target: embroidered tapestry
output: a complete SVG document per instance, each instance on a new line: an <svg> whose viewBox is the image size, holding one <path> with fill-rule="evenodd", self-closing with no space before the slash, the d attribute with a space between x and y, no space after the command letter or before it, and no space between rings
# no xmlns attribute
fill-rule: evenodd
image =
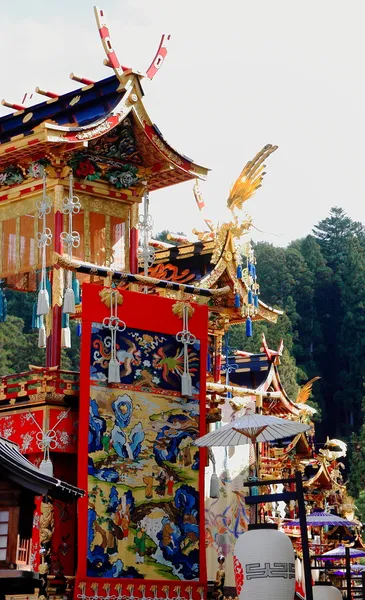
<svg viewBox="0 0 365 600"><path fill-rule="evenodd" d="M83 289L83 330L81 368L81 385L79 486L87 488L88 498L79 525L79 564L83 562L84 583L103 580L143 580L147 582L192 582L195 586L205 579L204 515L204 464L200 467L200 451L192 442L205 431L205 373L207 330L207 311L205 307L194 306L194 314L189 321L189 330L196 336L188 351L188 366L192 381L192 395L184 398L181 392L181 379L184 372L184 346L175 336L183 328L182 320L171 311L175 301L143 294L121 291L123 302L118 309L118 317L127 325L124 330L117 331L115 344L120 373L120 383L108 384L108 367L111 354L112 335L102 322L108 312L99 295L102 287L88 284Z"/></svg>

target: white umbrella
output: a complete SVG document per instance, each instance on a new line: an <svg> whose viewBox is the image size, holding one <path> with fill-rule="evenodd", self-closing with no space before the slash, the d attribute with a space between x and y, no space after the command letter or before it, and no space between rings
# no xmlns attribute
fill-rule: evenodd
<svg viewBox="0 0 365 600"><path fill-rule="evenodd" d="M334 560L342 558L345 558L346 554L346 550L345 546L341 545L333 550L327 552L322 555L321 560ZM365 552L359 548L355 548L351 547L349 550L350 558L356 558L365 556Z"/></svg>
<svg viewBox="0 0 365 600"><path fill-rule="evenodd" d="M266 442L294 436L310 429L310 425L276 417L258 414L247 414L224 426L197 439L194 443L198 446L236 446L251 443Z"/></svg>
<svg viewBox="0 0 365 600"><path fill-rule="evenodd" d="M306 516L307 526L309 527L316 526L320 527L328 525L329 526L343 526L352 527L356 526L356 523L340 517L331 513L328 513L324 511L316 511ZM285 524L286 527L298 527L300 524L300 520L296 519L286 523Z"/></svg>

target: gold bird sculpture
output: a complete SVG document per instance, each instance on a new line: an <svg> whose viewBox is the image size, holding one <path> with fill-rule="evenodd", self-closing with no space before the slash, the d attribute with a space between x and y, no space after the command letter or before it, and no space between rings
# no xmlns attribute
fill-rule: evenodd
<svg viewBox="0 0 365 600"><path fill-rule="evenodd" d="M277 150L278 146L267 144L255 156L251 161L247 162L238 178L232 188L227 202L227 206L232 212L236 209L241 210L243 203L249 199L261 186L265 172L264 170L266 166L264 162L273 152Z"/></svg>
<svg viewBox="0 0 365 600"><path fill-rule="evenodd" d="M297 404L305 404L309 398L311 394L313 385L316 381L320 379L320 378L321 377L317 376L310 380L300 388L300 389L297 396L296 401Z"/></svg>

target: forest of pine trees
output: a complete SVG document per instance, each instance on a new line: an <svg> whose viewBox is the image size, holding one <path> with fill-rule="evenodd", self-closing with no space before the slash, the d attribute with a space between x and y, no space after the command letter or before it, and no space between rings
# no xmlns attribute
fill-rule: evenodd
<svg viewBox="0 0 365 600"><path fill-rule="evenodd" d="M231 347L256 352L260 349L262 331L271 347L275 349L283 337L285 346L280 368L282 380L289 395L294 399L301 384L317 375L321 378L314 386L312 399L319 411L320 419L316 426L317 442L323 442L327 436L342 439L349 443L349 473L352 493L357 497L365 487L365 427L363 415L365 372L365 231L363 224L351 220L341 208L334 207L326 218L313 227L312 234L291 243L285 248L262 242L255 244L258 279L261 286L261 298L265 303L286 311L276 325L256 322L252 339L246 338L244 326L236 326L231 329L229 343ZM0 375L28 370L28 364L42 364L44 351L38 350L35 333L31 328L32 304L36 298L7 291L9 319L0 325ZM63 354L63 368L78 368L78 345L74 336L73 349Z"/></svg>

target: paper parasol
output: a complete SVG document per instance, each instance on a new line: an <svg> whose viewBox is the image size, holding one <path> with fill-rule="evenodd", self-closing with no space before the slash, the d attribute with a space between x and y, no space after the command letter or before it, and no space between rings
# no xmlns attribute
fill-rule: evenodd
<svg viewBox="0 0 365 600"><path fill-rule="evenodd" d="M203 447L206 446L236 446L250 443L267 442L297 435L308 430L310 426L306 424L271 416L256 414L247 414L232 422L195 440L195 445Z"/></svg>
<svg viewBox="0 0 365 600"><path fill-rule="evenodd" d="M336 515L322 511L315 511L306 517L307 525L308 527L315 526L344 526L351 527L356 526L356 523L340 517ZM297 527L301 525L299 519L296 519L284 524L287 527Z"/></svg>
<svg viewBox="0 0 365 600"><path fill-rule="evenodd" d="M336 548L322 555L321 560L335 560L341 558L345 558L346 554L346 550L345 546L341 545ZM357 548L349 548L350 558L365 557L365 552Z"/></svg>

